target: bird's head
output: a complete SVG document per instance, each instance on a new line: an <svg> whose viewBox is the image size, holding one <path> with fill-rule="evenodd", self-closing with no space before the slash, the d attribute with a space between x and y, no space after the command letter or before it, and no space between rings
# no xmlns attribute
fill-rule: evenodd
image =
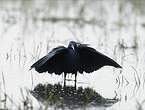
<svg viewBox="0 0 145 110"><path fill-rule="evenodd" d="M68 47L68 48L72 48L74 50L81 44L74 41L70 41Z"/></svg>
<svg viewBox="0 0 145 110"><path fill-rule="evenodd" d="M76 48L80 46L86 47L90 44L82 44L74 41L70 41L68 47L69 48L73 48L71 49L76 50Z"/></svg>

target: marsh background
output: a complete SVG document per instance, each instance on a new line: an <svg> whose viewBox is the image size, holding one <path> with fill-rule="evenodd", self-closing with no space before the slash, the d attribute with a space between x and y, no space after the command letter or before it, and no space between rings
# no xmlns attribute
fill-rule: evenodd
<svg viewBox="0 0 145 110"><path fill-rule="evenodd" d="M74 40L82 43L86 43L113 59L123 66L122 70L109 67L104 67L97 71L90 74L78 74L78 87L89 87L96 91L104 97L107 98L119 98L118 102L110 107L89 107L85 109L91 109L124 110L141 110L145 109L145 88L144 90L145 82L145 35L145 0L0 0L0 109L27 109L23 106L28 105L33 106L33 109L41 109L46 107L38 101L30 94L30 90L33 90L37 84L48 84L46 83L54 84L58 83L62 84L63 79L63 75L38 74L35 70L29 71L30 66L36 61L47 53L53 48L59 45L63 45L67 46L70 40ZM71 81L66 83L69 85L74 85ZM74 76L69 75L68 78L74 79ZM57 109L53 106L46 108L53 109Z"/></svg>

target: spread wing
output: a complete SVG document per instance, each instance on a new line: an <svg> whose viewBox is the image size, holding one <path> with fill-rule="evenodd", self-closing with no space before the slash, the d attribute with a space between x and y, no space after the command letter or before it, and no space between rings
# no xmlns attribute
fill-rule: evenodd
<svg viewBox="0 0 145 110"><path fill-rule="evenodd" d="M68 57L67 58L68 54L68 49L66 47L62 46L55 48L45 56L44 57L40 59L30 67L32 68L30 69L35 68L36 71L40 73L45 72L51 73L60 74L63 72L65 72L66 68L66 64L69 64L69 60L67 59Z"/></svg>
<svg viewBox="0 0 145 110"><path fill-rule="evenodd" d="M121 68L121 66L115 62L115 61L99 52L92 48L87 46L88 45L84 45L80 44L78 47L79 57L79 61L80 63L79 68L79 72L82 73L83 73L83 71L87 72L88 73L92 72L106 65L111 66L113 66L117 68Z"/></svg>

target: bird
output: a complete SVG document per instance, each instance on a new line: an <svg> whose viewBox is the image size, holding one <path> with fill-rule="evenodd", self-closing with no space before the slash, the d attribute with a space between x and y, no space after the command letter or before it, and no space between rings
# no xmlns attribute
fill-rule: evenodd
<svg viewBox="0 0 145 110"><path fill-rule="evenodd" d="M78 42L72 41L70 41L68 47L63 46L59 46L53 49L46 55L34 63L30 68L30 69L34 68L38 73L42 73L47 72L51 74L54 73L57 75L62 75L60 74L64 73L64 82L65 84L67 74L74 74L75 76L75 86L76 84L77 78L77 74L80 73L91 73L99 69L104 66L112 66L116 68L122 68L121 66L112 59L101 53L95 49L91 47L87 44L83 44Z"/></svg>

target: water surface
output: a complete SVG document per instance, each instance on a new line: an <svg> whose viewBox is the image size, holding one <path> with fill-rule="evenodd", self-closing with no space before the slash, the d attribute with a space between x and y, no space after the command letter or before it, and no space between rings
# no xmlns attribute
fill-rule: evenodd
<svg viewBox="0 0 145 110"><path fill-rule="evenodd" d="M145 26L144 15L145 11L144 8L145 0L114 0L103 1L93 0L84 0L86 1L78 0L79 1L71 0L67 1L63 0L43 0L39 1L33 0L1 0L0 3L0 75L0 90L2 91L0 94L0 109L9 108L14 109L19 107L23 109L26 101L36 109L43 108L39 101L29 93L39 84L49 84L54 85L59 83L63 85L63 75L38 74L35 70L29 71L31 65L46 54L53 48L60 45L64 45L67 46L69 41L73 40L88 44L104 54L112 58L124 67L122 70L107 66L102 68L97 71L90 74L78 74L78 80L77 87L87 88L88 87L92 89L97 93L98 93L104 98L113 99L114 97L120 100L115 104L110 107L104 107L108 110L136 110L140 108L144 109L144 102L145 98L144 91L145 77L144 73L145 63L145 53L144 49L145 43ZM73 86L73 81L68 81L67 86ZM74 75L69 75L68 79L74 79ZM88 109L97 109L97 106L92 106ZM56 107L52 106L50 109Z"/></svg>

